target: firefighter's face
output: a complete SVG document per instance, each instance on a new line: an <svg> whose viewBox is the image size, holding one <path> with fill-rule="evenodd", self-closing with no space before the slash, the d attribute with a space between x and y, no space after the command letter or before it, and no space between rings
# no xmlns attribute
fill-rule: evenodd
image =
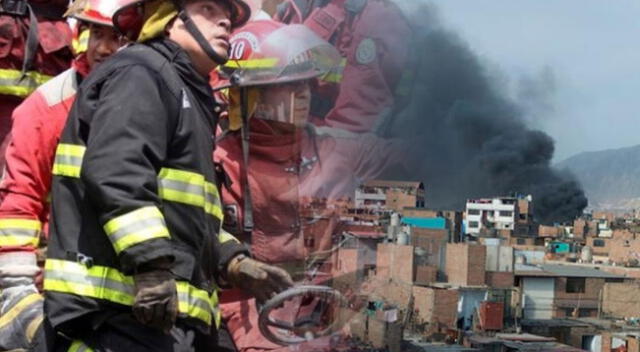
<svg viewBox="0 0 640 352"><path fill-rule="evenodd" d="M224 58L228 58L229 44L229 39L231 32L231 28L230 11L218 1L204 0L194 0L186 3L185 8L194 23L218 55ZM179 44L190 56L197 70L206 77L217 65L204 51L193 37L187 30L181 19L177 18L168 28L169 38Z"/></svg>
<svg viewBox="0 0 640 352"><path fill-rule="evenodd" d="M92 68L104 61L118 50L124 43L122 39L112 27L93 24L91 24L89 28L90 32L87 49L87 60L91 68Z"/></svg>
<svg viewBox="0 0 640 352"><path fill-rule="evenodd" d="M290 124L296 127L301 127L305 125L308 119L310 111L311 98L310 87L308 81L290 83L274 85L262 87L258 105L254 116L258 118Z"/></svg>

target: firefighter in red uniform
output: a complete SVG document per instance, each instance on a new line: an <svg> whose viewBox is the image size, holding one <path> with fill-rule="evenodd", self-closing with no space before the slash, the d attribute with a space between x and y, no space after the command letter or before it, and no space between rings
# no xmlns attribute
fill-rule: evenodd
<svg viewBox="0 0 640 352"><path fill-rule="evenodd" d="M7 137L11 128L11 115L13 110L31 93L40 85L52 77L69 68L73 56L70 48L71 40L71 31L63 16L69 2L68 0L0 0L0 169L4 168L4 160L5 150L8 142Z"/></svg>
<svg viewBox="0 0 640 352"><path fill-rule="evenodd" d="M232 38L232 60L226 66L234 71L229 74L236 86L229 89L231 105L227 129L221 137L215 155L229 177L231 186L223 189L223 202L225 206L225 229L251 245L252 254L261 261L278 264L290 270L295 267L304 267L305 261L312 254L329 249L333 244L332 235L338 223L336 214L328 209L311 220L304 213L304 209L315 200L322 199L336 201L352 196L359 181L377 177L392 164L389 160L402 160L396 141L384 141L370 134L344 137L316 134L313 126L307 123L311 97L310 88L314 78L327 73L341 61L336 49L302 25L285 25L272 21L254 21L241 28ZM238 291L223 291L221 298L223 316L239 350L244 352L274 350L282 347L266 339L258 330L258 315L254 300ZM323 348L330 348L327 341Z"/></svg>
<svg viewBox="0 0 640 352"><path fill-rule="evenodd" d="M0 349L26 348L35 335L36 327L42 318L42 299L34 284L34 275L41 270L36 265L36 251L40 237L47 234L43 230L47 221L49 209L47 200L51 184L51 173L56 147L70 108L73 103L78 85L91 69L114 53L122 43L120 37L113 28L111 17L115 9L111 0L80 0L72 5L66 15L78 19L78 31L89 33L86 52L79 53L69 69L41 86L14 110L10 142L6 155L6 171L1 187L3 199L0 205L0 300L0 316L14 316L10 324L0 324Z"/></svg>
<svg viewBox="0 0 640 352"><path fill-rule="evenodd" d="M323 78L314 91L311 114L316 125L324 125L357 133L371 132L384 135L393 117L404 106L403 97L407 95L411 85L409 49L412 32L410 25L400 9L393 1L373 0L285 0L278 8L276 19L285 23L303 23L324 39L332 43L339 51L343 59L341 67Z"/></svg>

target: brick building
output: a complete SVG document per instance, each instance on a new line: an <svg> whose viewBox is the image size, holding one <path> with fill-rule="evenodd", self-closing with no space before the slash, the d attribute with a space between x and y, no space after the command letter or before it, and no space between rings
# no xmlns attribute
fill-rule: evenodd
<svg viewBox="0 0 640 352"><path fill-rule="evenodd" d="M626 277L595 269L589 266L575 265L543 264L536 265L516 264L516 283L522 293L522 305L525 319L547 319L571 317L596 317L600 300L600 294L606 282L623 282Z"/></svg>
<svg viewBox="0 0 640 352"><path fill-rule="evenodd" d="M444 327L449 328L456 328L458 302L459 298L458 291L450 289L433 288L413 286L414 304L414 312L419 323L426 323L430 325L428 330L435 329Z"/></svg>
<svg viewBox="0 0 640 352"><path fill-rule="evenodd" d="M374 208L383 209L390 211L400 212L406 207L416 207L420 208L425 206L425 190L422 182L385 181L383 180L374 180L366 182L357 189L355 195L355 208Z"/></svg>
<svg viewBox="0 0 640 352"><path fill-rule="evenodd" d="M377 249L376 274L377 278L387 278L402 283L406 283L413 284L415 276L414 255L414 247L406 245L386 244L378 244Z"/></svg>
<svg viewBox="0 0 640 352"><path fill-rule="evenodd" d="M446 251L446 271L447 281L452 284L463 286L480 286L485 285L486 246L468 243L448 243Z"/></svg>

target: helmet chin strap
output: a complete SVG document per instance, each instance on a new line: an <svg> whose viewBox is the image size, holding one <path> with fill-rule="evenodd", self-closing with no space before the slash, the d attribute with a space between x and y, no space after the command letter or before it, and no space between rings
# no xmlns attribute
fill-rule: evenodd
<svg viewBox="0 0 640 352"><path fill-rule="evenodd" d="M223 65L227 63L228 59L223 57L216 52L212 46L204 37L184 8L179 7L179 12L178 16L184 24L187 30L192 36L196 41L202 49L213 61L219 65Z"/></svg>

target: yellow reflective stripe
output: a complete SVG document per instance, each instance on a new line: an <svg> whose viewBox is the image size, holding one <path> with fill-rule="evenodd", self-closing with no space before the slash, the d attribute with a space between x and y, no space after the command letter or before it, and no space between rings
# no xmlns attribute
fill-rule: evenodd
<svg viewBox="0 0 640 352"><path fill-rule="evenodd" d="M161 238L169 238L170 236L163 215L157 207L153 206L147 206L109 220L103 227L113 245L116 252L118 254L130 247L144 242L150 240Z"/></svg>
<svg viewBox="0 0 640 352"><path fill-rule="evenodd" d="M116 269L97 265L87 267L79 263L56 259L47 259L45 265L45 271L44 290L70 294L104 300L124 305L131 306L134 301L134 283L132 277L123 274ZM205 290L199 289L187 282L177 280L176 289L178 296L178 310L181 317L191 317L210 325L213 317L217 319L218 311L217 307L218 303L216 291L210 296Z"/></svg>
<svg viewBox="0 0 640 352"><path fill-rule="evenodd" d="M205 206L205 212L214 216L219 219L223 219L223 213L222 209L221 200L217 186L209 182L205 182L205 196L206 194L205 201L206 201Z"/></svg>
<svg viewBox="0 0 640 352"><path fill-rule="evenodd" d="M19 315L30 307L34 304L38 304L43 301L42 295L37 293L33 293L23 298L17 303L7 312L0 317L0 330L6 326L11 323L15 323L16 319Z"/></svg>
<svg viewBox="0 0 640 352"><path fill-rule="evenodd" d="M322 81L330 83L339 83L342 81L343 77L343 73L345 68L347 64L347 59L343 58L338 66L333 69L323 76L321 78Z"/></svg>
<svg viewBox="0 0 640 352"><path fill-rule="evenodd" d="M37 246L39 241L39 236L42 226L41 222L37 220L27 219L22 219L9 218L5 219L0 219L0 247L7 246Z"/></svg>
<svg viewBox="0 0 640 352"><path fill-rule="evenodd" d="M52 76L45 75L35 71L30 71L26 73L25 77L21 80L22 74L21 70L5 69L0 69L0 94L11 95L21 97L25 97L32 93L38 86L46 82L52 78Z"/></svg>
<svg viewBox="0 0 640 352"><path fill-rule="evenodd" d="M83 53L87 51L90 34L90 30L88 29L84 29L79 35L78 37L73 39L72 42L72 46L76 55Z"/></svg>
<svg viewBox="0 0 640 352"><path fill-rule="evenodd" d="M276 67L279 61L278 58L263 58L259 59L237 60L231 60L226 63L224 67L233 68L271 68Z"/></svg>
<svg viewBox="0 0 640 352"><path fill-rule="evenodd" d="M74 340L76 341L73 341L68 350L68 352L93 352L94 350L79 340Z"/></svg>
<svg viewBox="0 0 640 352"><path fill-rule="evenodd" d="M218 189L214 184L206 181L204 175L193 172L167 168L162 168L159 174L159 194L162 199L204 208L205 212L222 220L223 214Z"/></svg>
<svg viewBox="0 0 640 352"><path fill-rule="evenodd" d="M223 219L223 213L218 188L212 183L206 181L204 175L195 172L166 168L162 168L158 176L159 186L158 194L162 199L186 204L203 208L205 212L219 219ZM86 148L80 145L60 144L57 148L54 165L52 172L54 175L78 178L80 177L82 162Z"/></svg>
<svg viewBox="0 0 640 352"><path fill-rule="evenodd" d="M86 147L81 145L63 144L59 144L56 150L55 159L52 171L52 175L71 177L76 178L80 178L81 167Z"/></svg>
<svg viewBox="0 0 640 352"><path fill-rule="evenodd" d="M212 312L215 310L209 298L209 294L205 291L199 290L185 282L178 282L177 284L178 300L178 311L187 313L187 315L205 322L210 326L212 319Z"/></svg>
<svg viewBox="0 0 640 352"><path fill-rule="evenodd" d="M223 229L221 229L219 235L219 242L221 243L225 243L231 241L239 242L240 241L231 234L225 230Z"/></svg>
<svg viewBox="0 0 640 352"><path fill-rule="evenodd" d="M115 269L102 266L93 266L89 268L79 263L54 259L47 259L45 263L45 272L44 289L50 291L69 293L82 296L106 300L124 305L131 306L134 301L134 283L132 277L124 275Z"/></svg>
<svg viewBox="0 0 640 352"><path fill-rule="evenodd" d="M28 341L33 341L33 340L38 329L41 325L43 321L44 317L44 315L39 315L41 316L38 316L29 323L25 332Z"/></svg>
<svg viewBox="0 0 640 352"><path fill-rule="evenodd" d="M219 291L215 290L212 293L210 298L211 304L213 308L214 321L216 328L220 327L221 321L221 312L219 307L218 292Z"/></svg>

